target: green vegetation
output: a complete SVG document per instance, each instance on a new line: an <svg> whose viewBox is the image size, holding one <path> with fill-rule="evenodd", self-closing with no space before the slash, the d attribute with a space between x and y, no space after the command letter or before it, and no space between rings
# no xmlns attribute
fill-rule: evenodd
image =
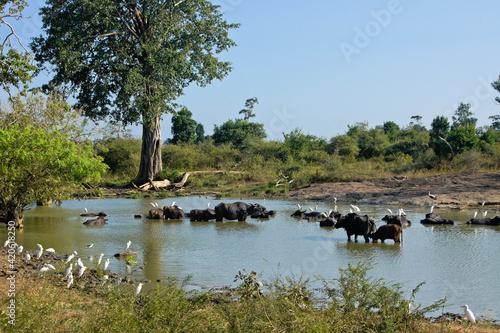
<svg viewBox="0 0 500 333"><path fill-rule="evenodd" d="M4 30L5 36L0 36L0 82L3 89L11 96L11 86L22 92L26 90L36 68L32 63L32 57L29 52L21 42L12 25L12 21L23 19L22 13L28 2L24 0L8 1L2 0L0 3L0 25ZM20 50L15 46L19 46Z"/></svg>
<svg viewBox="0 0 500 333"><path fill-rule="evenodd" d="M230 190L254 195L286 193L289 189L315 183L358 180L399 175L423 175L450 172L498 171L500 167L500 132L495 126L495 117L492 124L478 129L469 104L461 104L455 114L451 125L446 117L439 116L434 119L429 130L420 124L420 116L411 117L418 122L402 127L392 121L370 128L367 123L356 123L349 126L346 133L327 139L304 133L299 128L284 134L282 140L266 140L263 124L253 123L243 119L229 120L220 126L216 126L213 136L206 136L204 141L180 140L176 143L171 142L164 145L162 151L164 170L157 175L157 179L167 179L178 183L186 171L223 171L211 174L198 174L190 177L186 185L191 190ZM115 151L114 160L131 161L130 156L139 156L136 145L130 139L121 141L122 151ZM122 174L125 179L133 179L134 169L127 171L114 165L110 168L115 173ZM187 127L190 134L185 137L192 137L195 121L192 125ZM191 113L184 112L189 118ZM115 140L113 146L120 142Z"/></svg>
<svg viewBox="0 0 500 333"><path fill-rule="evenodd" d="M130 332L343 332L437 332L449 329L450 323L431 324L423 318L429 314L439 312L445 303L445 298L426 306L415 304L414 299L421 285L417 286L410 294L400 284L372 278L368 274L371 267L370 262L347 266L339 270L338 278L329 281L322 279L324 288L312 289L310 280L276 276L262 282L255 272L240 271L235 278L240 284L235 291L228 294L215 291L206 293L186 292L174 281L170 280L147 292L142 292L139 297L133 297L135 285L127 285L120 289L98 283L92 291L77 283L70 290L66 289L65 284L58 279L30 277L16 295L16 328L7 323L8 318L4 313L0 323L2 331L31 332L47 331L54 332L66 331L95 332L125 331ZM475 328L496 329L488 321L480 321ZM0 308L5 309L10 298L4 297L0 303ZM466 322L455 325L466 327Z"/></svg>

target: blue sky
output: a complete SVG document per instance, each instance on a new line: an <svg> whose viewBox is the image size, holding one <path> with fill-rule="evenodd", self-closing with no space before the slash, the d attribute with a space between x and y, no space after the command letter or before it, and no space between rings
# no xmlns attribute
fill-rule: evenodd
<svg viewBox="0 0 500 333"><path fill-rule="evenodd" d="M414 115L422 116L423 125L430 127L431 120L441 114L450 119L460 102L470 103L480 126L492 124L488 117L500 113L500 106L493 99L500 94L492 89L490 83L500 77L500 47L498 31L498 17L500 2L491 0L469 1L413 1L409 0L351 1L218 0L213 3L219 4L229 22L241 23L241 28L231 31L231 36L238 46L223 54L221 58L232 62L234 69L223 81L216 81L204 88L190 86L178 101L192 111L194 119L204 125L207 134L212 134L214 125L220 125L227 120L241 117L238 113L243 107L246 99L256 96L260 102L255 107L253 121L263 123L270 139L282 139L283 134L300 127L304 133L326 138L345 133L349 125L366 121L371 128L390 120L402 126L408 125ZM26 39L39 34L41 25L37 10L43 1L31 1L27 12L32 17L23 23L19 34ZM170 116L166 115L162 123L162 139L170 138ZM133 135L141 136L141 128L133 128Z"/></svg>

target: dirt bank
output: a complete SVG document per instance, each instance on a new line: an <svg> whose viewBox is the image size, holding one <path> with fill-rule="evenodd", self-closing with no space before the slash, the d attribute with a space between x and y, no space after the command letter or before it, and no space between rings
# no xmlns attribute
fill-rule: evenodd
<svg viewBox="0 0 500 333"><path fill-rule="evenodd" d="M295 189L289 192L287 197L292 199L311 200L331 200L335 196L339 202L365 204L406 205L429 206L434 205L435 207L461 209L474 209L480 207L482 202L485 202L485 209L492 211L500 211L500 173L455 173L416 178L407 177L375 179L342 183L334 183L314 184ZM435 196L435 200L428 196L429 192Z"/></svg>

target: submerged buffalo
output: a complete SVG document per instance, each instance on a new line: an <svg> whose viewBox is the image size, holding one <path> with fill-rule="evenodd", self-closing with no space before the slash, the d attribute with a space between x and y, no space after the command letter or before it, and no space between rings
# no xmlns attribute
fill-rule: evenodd
<svg viewBox="0 0 500 333"><path fill-rule="evenodd" d="M206 221L215 220L216 218L216 214L214 210L209 208L205 208L207 209L194 209L189 212L188 217L189 217L191 221Z"/></svg>
<svg viewBox="0 0 500 333"><path fill-rule="evenodd" d="M83 223L84 225L93 226L101 226L105 224L107 224L107 219L102 218L104 217L100 217L95 219L90 219L86 221Z"/></svg>
<svg viewBox="0 0 500 333"><path fill-rule="evenodd" d="M154 208L149 211L148 216L149 219L163 219L164 217L164 213L163 209L159 208Z"/></svg>
<svg viewBox="0 0 500 333"><path fill-rule="evenodd" d="M231 220L246 221L246 218L260 212L265 212L266 208L259 204L249 204L242 202L235 202L233 203L222 203L218 204L215 208L216 217L216 221L220 222L224 219Z"/></svg>
<svg viewBox="0 0 500 333"><path fill-rule="evenodd" d="M424 220L419 221L423 224L436 224L440 225L445 224L454 224L454 221L447 219L442 219L438 214L432 213L427 213Z"/></svg>
<svg viewBox="0 0 500 333"><path fill-rule="evenodd" d="M395 224L401 226L406 226L411 225L411 221L407 220L406 216L404 215L387 215L382 218L382 221L384 221L388 224Z"/></svg>
<svg viewBox="0 0 500 333"><path fill-rule="evenodd" d="M334 226L336 229L340 228L344 228L346 232L348 237L348 241L351 241L351 236L354 235L354 240L357 241L357 236L360 235L364 237L366 243L370 241L368 235L373 232L376 232L376 227L375 223L373 219L367 215L359 215L356 213L350 213L345 216L341 217L338 221Z"/></svg>
<svg viewBox="0 0 500 333"><path fill-rule="evenodd" d="M378 240L381 240L382 244L386 239L391 239L395 241L395 243L400 243L402 238L402 227L397 224L385 224L387 225L380 226L376 231L371 233L367 236L373 240L373 242L378 242Z"/></svg>
<svg viewBox="0 0 500 333"><path fill-rule="evenodd" d="M164 206L163 209L164 219L183 219L185 215L183 209L176 205L172 205L174 206Z"/></svg>
<svg viewBox="0 0 500 333"><path fill-rule="evenodd" d="M467 224L482 225L493 225L497 226L500 225L500 216L497 216L493 218L482 218L476 219L474 218L465 223Z"/></svg>

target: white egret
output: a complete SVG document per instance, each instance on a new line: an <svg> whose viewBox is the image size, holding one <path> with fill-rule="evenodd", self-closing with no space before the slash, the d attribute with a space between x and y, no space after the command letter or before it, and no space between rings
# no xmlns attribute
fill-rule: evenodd
<svg viewBox="0 0 500 333"><path fill-rule="evenodd" d="M155 207L155 204L151 202L150 204L154 207Z"/></svg>
<svg viewBox="0 0 500 333"><path fill-rule="evenodd" d="M107 279L108 281L108 275L104 275L102 281L102 285L104 285L106 281Z"/></svg>
<svg viewBox="0 0 500 333"><path fill-rule="evenodd" d="M91 244L86 245L87 248L92 248L94 244L93 243Z"/></svg>
<svg viewBox="0 0 500 333"><path fill-rule="evenodd" d="M73 251L73 255L76 255L74 256L78 255L77 251Z"/></svg>
<svg viewBox="0 0 500 333"><path fill-rule="evenodd" d="M42 245L38 244L37 245L39 249L38 253L37 254L37 258L38 260L41 256L43 252L43 248Z"/></svg>
<svg viewBox="0 0 500 333"><path fill-rule="evenodd" d="M140 283L139 283L135 290L135 294L133 295L137 296L138 296L138 295L140 292L142 288L142 285L144 284Z"/></svg>
<svg viewBox="0 0 500 333"><path fill-rule="evenodd" d="M484 200L481 205L481 207L485 207L484 206L486 202Z"/></svg>
<svg viewBox="0 0 500 333"><path fill-rule="evenodd" d="M82 261L81 262L81 258L78 258L77 261L77 265L80 267L84 267L84 265Z"/></svg>
<svg viewBox="0 0 500 333"><path fill-rule="evenodd" d="M393 213L391 209L387 209L390 215L391 214L392 216Z"/></svg>
<svg viewBox="0 0 500 333"><path fill-rule="evenodd" d="M486 216L488 212L489 211L484 211L483 213L483 217L487 217Z"/></svg>
<svg viewBox="0 0 500 333"><path fill-rule="evenodd" d="M127 251L129 248L132 242L130 241L128 241L126 245L126 247L125 251Z"/></svg>
<svg viewBox="0 0 500 333"><path fill-rule="evenodd" d="M302 208L300 204L297 204L299 210L303 209Z"/></svg>
<svg viewBox="0 0 500 333"><path fill-rule="evenodd" d="M88 213L88 211L86 207L84 207L85 212Z"/></svg>
<svg viewBox="0 0 500 333"><path fill-rule="evenodd" d="M70 254L72 255L69 255L66 261L66 263L68 263L73 259L75 255L74 254Z"/></svg>
<svg viewBox="0 0 500 333"><path fill-rule="evenodd" d="M21 254L23 250L23 246L21 246L23 245L19 246L17 250L17 254Z"/></svg>
<svg viewBox="0 0 500 333"><path fill-rule="evenodd" d="M431 214L433 212L434 206L431 206L430 211Z"/></svg>
<svg viewBox="0 0 500 333"><path fill-rule="evenodd" d="M7 247L9 245L10 241L11 240L7 239L4 244L4 247Z"/></svg>
<svg viewBox="0 0 500 333"><path fill-rule="evenodd" d="M70 265L65 272L65 273L64 277L67 278L71 273L72 275L72 262Z"/></svg>
<svg viewBox="0 0 500 333"><path fill-rule="evenodd" d="M470 309L467 304L460 306L464 308L464 313L466 317L470 322L475 323L476 323L476 321L475 317L473 313Z"/></svg>
<svg viewBox="0 0 500 333"><path fill-rule="evenodd" d="M106 270L109 264L110 263L109 258L107 258L104 264L104 270Z"/></svg>
<svg viewBox="0 0 500 333"><path fill-rule="evenodd" d="M207 210L209 208L210 204L210 202L208 202L207 205Z"/></svg>
<svg viewBox="0 0 500 333"><path fill-rule="evenodd" d="M49 270L49 268L45 266L41 268L41 269L37 272L41 274Z"/></svg>
<svg viewBox="0 0 500 333"><path fill-rule="evenodd" d="M475 211L473 215L473 219L475 219L477 217L478 211Z"/></svg>
<svg viewBox="0 0 500 333"><path fill-rule="evenodd" d="M431 194L429 190L428 195L431 199L436 200L437 199L435 195Z"/></svg>
<svg viewBox="0 0 500 333"><path fill-rule="evenodd" d="M97 266L99 266L104 255L104 253L101 253L97 263Z"/></svg>
<svg viewBox="0 0 500 333"><path fill-rule="evenodd" d="M29 253L26 253L25 259L26 261L30 261L31 257Z"/></svg>
<svg viewBox="0 0 500 333"><path fill-rule="evenodd" d="M55 253L55 250L53 248L49 248L44 251L51 253Z"/></svg>
<svg viewBox="0 0 500 333"><path fill-rule="evenodd" d="M85 266L84 266L80 268L78 277L80 278L83 274L86 268Z"/></svg>
<svg viewBox="0 0 500 333"><path fill-rule="evenodd" d="M55 270L55 267L53 265L46 263L45 262L44 266L50 269Z"/></svg>
<svg viewBox="0 0 500 333"><path fill-rule="evenodd" d="M67 280L67 288L71 288L70 287L73 283L73 275L70 273Z"/></svg>
<svg viewBox="0 0 500 333"><path fill-rule="evenodd" d="M174 207L176 202L174 202L176 201L172 202L171 206L173 207L173 205Z"/></svg>

